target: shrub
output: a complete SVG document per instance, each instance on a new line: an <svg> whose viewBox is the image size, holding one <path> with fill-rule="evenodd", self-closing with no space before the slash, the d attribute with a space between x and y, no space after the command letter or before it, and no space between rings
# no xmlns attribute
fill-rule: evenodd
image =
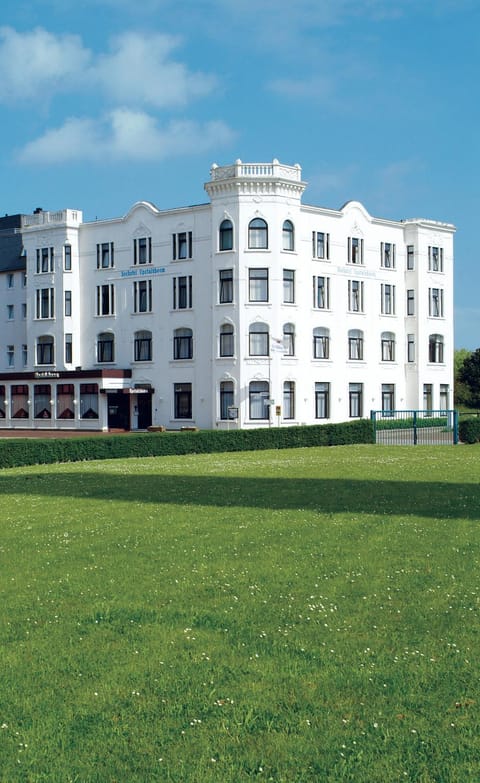
<svg viewBox="0 0 480 783"><path fill-rule="evenodd" d="M366 419L344 423L280 428L276 427L248 430L215 431L209 430L179 432L145 433L125 435L106 435L102 437L77 437L73 438L0 440L0 468L38 464L119 458L241 451L353 444L374 442L372 422Z"/></svg>
<svg viewBox="0 0 480 783"><path fill-rule="evenodd" d="M459 438L461 442L469 444L480 442L480 418L472 418L461 421L459 425Z"/></svg>

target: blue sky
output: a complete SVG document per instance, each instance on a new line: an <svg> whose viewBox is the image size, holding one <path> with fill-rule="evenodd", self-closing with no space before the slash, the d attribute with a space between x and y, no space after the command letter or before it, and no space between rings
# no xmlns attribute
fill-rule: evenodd
<svg viewBox="0 0 480 783"><path fill-rule="evenodd" d="M336 208L352 198L361 201L372 215L396 219L424 217L456 224L456 347L480 347L480 265L475 255L477 223L480 213L479 152L480 0L97 0L2 0L0 23L0 176L3 187L0 214L32 211L36 206L54 210L67 207L82 209L86 220L124 215L136 200L151 200L161 209L206 202L203 188L213 162L223 166L239 158L246 162L278 159L287 164L300 163L308 186L303 202Z"/></svg>

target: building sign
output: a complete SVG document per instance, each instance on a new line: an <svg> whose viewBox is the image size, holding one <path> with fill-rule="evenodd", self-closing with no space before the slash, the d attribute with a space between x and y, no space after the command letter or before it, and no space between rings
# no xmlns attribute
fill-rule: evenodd
<svg viewBox="0 0 480 783"><path fill-rule="evenodd" d="M35 372L34 375L35 379L40 379L51 378L56 379L60 378L60 374L59 372L47 371L41 371L39 372Z"/></svg>
<svg viewBox="0 0 480 783"><path fill-rule="evenodd" d="M129 278L143 276L150 276L155 275L164 274L166 270L165 267L146 267L139 269L135 269L125 270L121 271L121 278Z"/></svg>

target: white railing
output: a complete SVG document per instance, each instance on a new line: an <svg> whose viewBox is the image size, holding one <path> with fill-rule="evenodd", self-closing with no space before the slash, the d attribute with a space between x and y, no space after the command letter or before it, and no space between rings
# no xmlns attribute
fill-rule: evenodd
<svg viewBox="0 0 480 783"><path fill-rule="evenodd" d="M234 165L224 167L220 167L214 164L211 169L211 180L223 180L233 178L250 178L254 179L265 178L279 178L297 182L301 182L301 168L298 164L294 166L281 165L278 160L274 160L270 163L247 163L237 160Z"/></svg>
<svg viewBox="0 0 480 783"><path fill-rule="evenodd" d="M77 210L72 210L67 209L54 212L44 211L39 211L31 215L22 215L22 228L37 226L48 224L54 224L70 222L71 223L78 223L82 222L82 212Z"/></svg>

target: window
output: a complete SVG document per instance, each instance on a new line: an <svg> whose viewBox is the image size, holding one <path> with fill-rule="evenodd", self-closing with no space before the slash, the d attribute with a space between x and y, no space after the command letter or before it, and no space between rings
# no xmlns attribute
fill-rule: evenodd
<svg viewBox="0 0 480 783"><path fill-rule="evenodd" d="M395 244L388 242L381 242L380 250L381 258L381 267L387 268L394 269L396 264L396 251Z"/></svg>
<svg viewBox="0 0 480 783"><path fill-rule="evenodd" d="M251 381L249 385L249 418L252 420L265 420L269 419L269 383L266 381Z"/></svg>
<svg viewBox="0 0 480 783"><path fill-rule="evenodd" d="M27 305L26 303L22 303L21 307L22 309L22 319L25 320L27 316Z"/></svg>
<svg viewBox="0 0 480 783"><path fill-rule="evenodd" d="M424 384L423 389L423 400L424 410L429 411L433 410L433 384Z"/></svg>
<svg viewBox="0 0 480 783"><path fill-rule="evenodd" d="M114 362L115 351L114 350L114 334L109 332L99 333L97 340L97 361L100 363Z"/></svg>
<svg viewBox="0 0 480 783"><path fill-rule="evenodd" d="M7 319L10 320L14 320L14 305L12 304L8 304L7 307Z"/></svg>
<svg viewBox="0 0 480 783"><path fill-rule="evenodd" d="M407 334L407 362L415 362L415 334Z"/></svg>
<svg viewBox="0 0 480 783"><path fill-rule="evenodd" d="M359 330L353 329L348 331L348 358L351 360L363 360L363 347L364 343L363 336L363 332Z"/></svg>
<svg viewBox="0 0 480 783"><path fill-rule="evenodd" d="M222 381L220 384L219 397L220 395L220 420L229 420L229 407L234 406L234 385L233 381Z"/></svg>
<svg viewBox="0 0 480 783"><path fill-rule="evenodd" d="M83 419L98 419L99 414L98 395L98 385L94 383L87 383L85 384L80 384L80 417Z"/></svg>
<svg viewBox="0 0 480 783"><path fill-rule="evenodd" d="M187 232L181 232L174 234L172 238L173 246L173 260L179 260L192 259L193 255L192 231Z"/></svg>
<svg viewBox="0 0 480 783"><path fill-rule="evenodd" d="M56 419L72 419L75 417L74 408L74 388L73 384L57 384L56 391Z"/></svg>
<svg viewBox="0 0 480 783"><path fill-rule="evenodd" d="M134 247L134 265L141 265L150 264L152 261L152 241L151 237L144 237L140 238L133 239Z"/></svg>
<svg viewBox="0 0 480 783"><path fill-rule="evenodd" d="M312 234L312 254L313 258L325 260L329 260L330 256L330 235L327 233L314 231Z"/></svg>
<svg viewBox="0 0 480 783"><path fill-rule="evenodd" d="M318 359L329 359L329 346L330 342L329 329L321 327L317 327L313 329L313 358Z"/></svg>
<svg viewBox="0 0 480 783"><path fill-rule="evenodd" d="M36 319L52 319L54 316L54 288L46 288L42 289L37 289L36 294Z"/></svg>
<svg viewBox="0 0 480 783"><path fill-rule="evenodd" d="M291 304L295 303L295 271L290 269L283 269L283 302Z"/></svg>
<svg viewBox="0 0 480 783"><path fill-rule="evenodd" d="M25 273L23 273L22 278L22 286L25 288L27 285L27 274Z"/></svg>
<svg viewBox="0 0 480 783"><path fill-rule="evenodd" d="M429 271L439 272L443 272L443 248L434 246L428 246L428 267Z"/></svg>
<svg viewBox="0 0 480 783"><path fill-rule="evenodd" d="M283 419L295 419L295 383L292 381L285 381L283 385Z"/></svg>
<svg viewBox="0 0 480 783"><path fill-rule="evenodd" d="M192 305L192 275L188 276L173 277L173 309L191 309Z"/></svg>
<svg viewBox="0 0 480 783"><path fill-rule="evenodd" d="M256 322L251 324L249 330L249 356L269 356L269 329L267 324Z"/></svg>
<svg viewBox="0 0 480 783"><path fill-rule="evenodd" d="M189 383L176 383L174 386L174 419L192 419L192 385Z"/></svg>
<svg viewBox="0 0 480 783"><path fill-rule="evenodd" d="M256 218L249 223L248 230L248 245L249 249L268 249L268 227L266 221L260 218Z"/></svg>
<svg viewBox="0 0 480 783"><path fill-rule="evenodd" d="M144 313L152 311L152 280L148 279L149 280L135 281L133 285L134 313Z"/></svg>
<svg viewBox="0 0 480 783"><path fill-rule="evenodd" d="M44 336L40 336L37 340L37 365L54 365L54 336L46 335Z"/></svg>
<svg viewBox="0 0 480 783"><path fill-rule="evenodd" d="M443 289L433 288L429 288L429 316L434 317L443 317L444 313L444 306Z"/></svg>
<svg viewBox="0 0 480 783"><path fill-rule="evenodd" d="M407 316L411 316L415 315L415 293L413 289L408 289L407 292Z"/></svg>
<svg viewBox="0 0 480 783"><path fill-rule="evenodd" d="M174 331L174 360L187 359L192 359L193 355L193 331L188 328L179 328Z"/></svg>
<svg viewBox="0 0 480 783"><path fill-rule="evenodd" d="M349 280L348 283L348 309L352 312L363 312L364 308L364 285L363 281Z"/></svg>
<svg viewBox="0 0 480 783"><path fill-rule="evenodd" d="M381 335L381 361L395 361L395 337L394 333L390 332L383 332Z"/></svg>
<svg viewBox="0 0 480 783"><path fill-rule="evenodd" d="M395 286L388 284L381 284L381 314L394 315L395 313Z"/></svg>
<svg viewBox="0 0 480 783"><path fill-rule="evenodd" d="M7 367L11 368L12 367L14 366L15 354L15 350L14 345L7 345Z"/></svg>
<svg viewBox="0 0 480 783"><path fill-rule="evenodd" d="M449 406L449 388L448 384L440 384L440 408L443 410L448 410Z"/></svg>
<svg viewBox="0 0 480 783"><path fill-rule="evenodd" d="M317 309L329 309L330 305L330 278L322 276L313 276L313 307Z"/></svg>
<svg viewBox="0 0 480 783"><path fill-rule="evenodd" d="M219 303L233 303L233 269L224 269L219 271Z"/></svg>
<svg viewBox="0 0 480 783"><path fill-rule="evenodd" d="M315 383L315 418L320 419L327 419L330 415L330 383L326 382Z"/></svg>
<svg viewBox="0 0 480 783"><path fill-rule="evenodd" d="M229 357L234 355L234 330L233 325L227 323L220 326L219 341L219 355L222 357Z"/></svg>
<svg viewBox="0 0 480 783"><path fill-rule="evenodd" d="M28 363L28 348L27 344L22 344L22 363L24 367L26 367Z"/></svg>
<svg viewBox="0 0 480 783"><path fill-rule="evenodd" d="M415 266L415 249L414 245L407 245L406 252L407 250L407 270L410 270L408 271L414 270Z"/></svg>
<svg viewBox="0 0 480 783"><path fill-rule="evenodd" d="M249 302L268 302L269 290L268 268L249 268Z"/></svg>
<svg viewBox="0 0 480 783"><path fill-rule="evenodd" d="M138 362L141 361L152 361L152 332L145 330L135 332L134 337L134 361Z"/></svg>
<svg viewBox="0 0 480 783"><path fill-rule="evenodd" d="M361 418L363 414L363 383L349 383L349 414L350 418Z"/></svg>
<svg viewBox="0 0 480 783"><path fill-rule="evenodd" d="M232 220L226 219L221 222L219 229L219 251L228 251L233 249L233 225Z"/></svg>
<svg viewBox="0 0 480 783"><path fill-rule="evenodd" d="M363 252L364 242L362 238L348 237L348 254L347 258L349 263L354 264L363 264Z"/></svg>
<svg viewBox="0 0 480 783"><path fill-rule="evenodd" d="M443 335L437 334L431 334L429 337L429 362L434 363L444 363L444 340Z"/></svg>
<svg viewBox="0 0 480 783"><path fill-rule="evenodd" d="M72 314L72 292L69 290L65 290L64 295L64 313L66 317L71 316Z"/></svg>
<svg viewBox="0 0 480 783"><path fill-rule="evenodd" d="M395 408L395 384L382 384L381 395L382 393L382 415L391 415Z"/></svg>
<svg viewBox="0 0 480 783"><path fill-rule="evenodd" d="M28 401L29 391L28 385L12 385L11 390L11 414L12 418L29 418L29 405Z"/></svg>
<svg viewBox="0 0 480 783"><path fill-rule="evenodd" d="M36 273L46 273L54 271L54 247L45 247L47 248L36 249Z"/></svg>
<svg viewBox="0 0 480 783"><path fill-rule="evenodd" d="M64 349L65 349L65 364L71 364L73 360L72 357L72 333L65 333Z"/></svg>
<svg viewBox="0 0 480 783"><path fill-rule="evenodd" d="M51 406L51 386L48 384L36 384L34 387L34 418L46 419L50 419L52 415Z"/></svg>
<svg viewBox="0 0 480 783"><path fill-rule="evenodd" d="M282 247L284 251L294 251L295 247L294 234L294 228L293 223L289 220L285 220L283 224L282 231Z"/></svg>
<svg viewBox="0 0 480 783"><path fill-rule="evenodd" d="M7 276L7 287L8 289L12 289L14 286L14 274L12 273L8 273Z"/></svg>
<svg viewBox="0 0 480 783"><path fill-rule="evenodd" d="M97 286L97 300L96 304L97 308L96 312L97 316L101 316L114 315L115 311L115 295L114 284L106 284Z"/></svg>
<svg viewBox="0 0 480 783"><path fill-rule="evenodd" d="M97 244L96 248L97 252L97 269L107 269L114 266L114 242L106 243L101 243Z"/></svg>
<svg viewBox="0 0 480 783"><path fill-rule="evenodd" d="M5 390L5 386L1 385L3 386L0 386L0 418L4 418L6 417L6 413L5 404L6 406L5 395L6 391Z"/></svg>
<svg viewBox="0 0 480 783"><path fill-rule="evenodd" d="M70 244L66 244L63 249L64 271L71 271L72 267L72 249Z"/></svg>
<svg viewBox="0 0 480 783"><path fill-rule="evenodd" d="M286 323L283 327L283 336L284 356L295 356L295 329L294 324L290 323Z"/></svg>

